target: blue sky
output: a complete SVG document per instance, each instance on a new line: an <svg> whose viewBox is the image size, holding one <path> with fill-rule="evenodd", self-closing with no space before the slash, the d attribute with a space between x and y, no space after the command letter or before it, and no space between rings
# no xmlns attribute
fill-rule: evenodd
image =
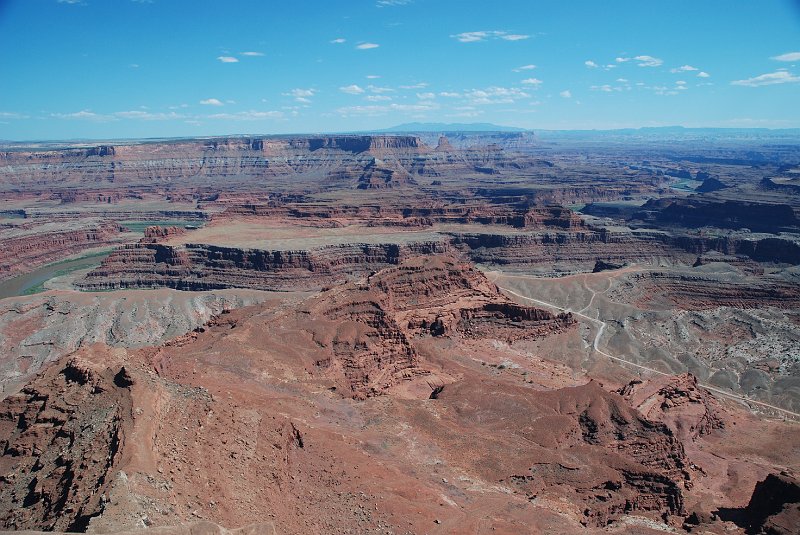
<svg viewBox="0 0 800 535"><path fill-rule="evenodd" d="M0 0L0 138L11 140L290 133L378 129L406 122L489 122L535 129L613 128L668 125L732 127L800 127L800 2L794 0L588 1L544 0L319 0L293 1L115 0Z"/></svg>

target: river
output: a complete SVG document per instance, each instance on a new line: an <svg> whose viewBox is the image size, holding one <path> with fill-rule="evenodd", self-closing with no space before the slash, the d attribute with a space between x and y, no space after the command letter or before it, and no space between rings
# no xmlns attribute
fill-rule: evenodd
<svg viewBox="0 0 800 535"><path fill-rule="evenodd" d="M83 257L71 260L62 261L43 266L29 273L17 276L0 282L0 299L10 297L23 295L27 293L36 293L36 289L49 280L57 276L63 275L77 270L95 267L100 265L104 258L108 256L111 252L106 252L100 254Z"/></svg>

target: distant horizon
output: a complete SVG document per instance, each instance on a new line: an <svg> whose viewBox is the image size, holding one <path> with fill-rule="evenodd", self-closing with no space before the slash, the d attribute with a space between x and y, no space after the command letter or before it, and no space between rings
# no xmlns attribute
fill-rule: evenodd
<svg viewBox="0 0 800 535"><path fill-rule="evenodd" d="M356 131L284 132L279 133L257 132L242 132L194 135L123 137L95 137L10 139L0 139L0 144L65 143L92 143L109 142L179 140L227 138L268 137L316 136L351 136L368 135L401 136L405 134L424 133L470 133L474 134L489 133L502 133L506 134L547 132L576 133L595 133L649 130L660 130L679 129L693 131L712 130L716 131L767 132L796 132L800 137L800 127L783 127L777 128L759 127L687 127L680 125L629 127L604 129L600 128L583 129L579 128L567 129L536 128L512 130L493 129L477 130L391 130L403 125L398 125L381 129ZM509 127L507 125L493 125L499 128ZM482 124L480 123L464 123L468 124Z"/></svg>
<svg viewBox="0 0 800 535"><path fill-rule="evenodd" d="M259 131L272 133L372 131L406 122L485 122L532 130L609 130L674 125L709 128L800 128L800 2L789 0L674 1L667 4L621 0L610 6L591 0L508 0L499 8L477 0L335 0L317 3L300 16L294 4L233 0L227 3L181 0L6 0L0 3L0 58L0 139L124 139L220 136L219 132Z"/></svg>

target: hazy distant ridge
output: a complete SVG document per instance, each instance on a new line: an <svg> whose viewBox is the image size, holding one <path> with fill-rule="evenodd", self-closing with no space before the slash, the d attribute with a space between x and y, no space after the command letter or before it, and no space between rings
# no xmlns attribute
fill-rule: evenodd
<svg viewBox="0 0 800 535"><path fill-rule="evenodd" d="M489 123L429 123L413 122L402 124L378 131L376 132L481 132L485 131L500 132L524 132L528 130L516 127L497 125Z"/></svg>

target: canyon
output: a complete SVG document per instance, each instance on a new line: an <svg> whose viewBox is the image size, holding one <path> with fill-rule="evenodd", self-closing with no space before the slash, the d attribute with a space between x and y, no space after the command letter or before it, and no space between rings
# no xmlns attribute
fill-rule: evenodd
<svg viewBox="0 0 800 535"><path fill-rule="evenodd" d="M0 285L52 266L44 281L0 300L0 528L25 533L51 532L196 534L251 533L793 533L797 524L800 459L800 190L793 185L800 144L720 138L711 143L673 140L523 132L411 132L403 135L371 134L225 137L89 143L5 144L0 152Z"/></svg>

